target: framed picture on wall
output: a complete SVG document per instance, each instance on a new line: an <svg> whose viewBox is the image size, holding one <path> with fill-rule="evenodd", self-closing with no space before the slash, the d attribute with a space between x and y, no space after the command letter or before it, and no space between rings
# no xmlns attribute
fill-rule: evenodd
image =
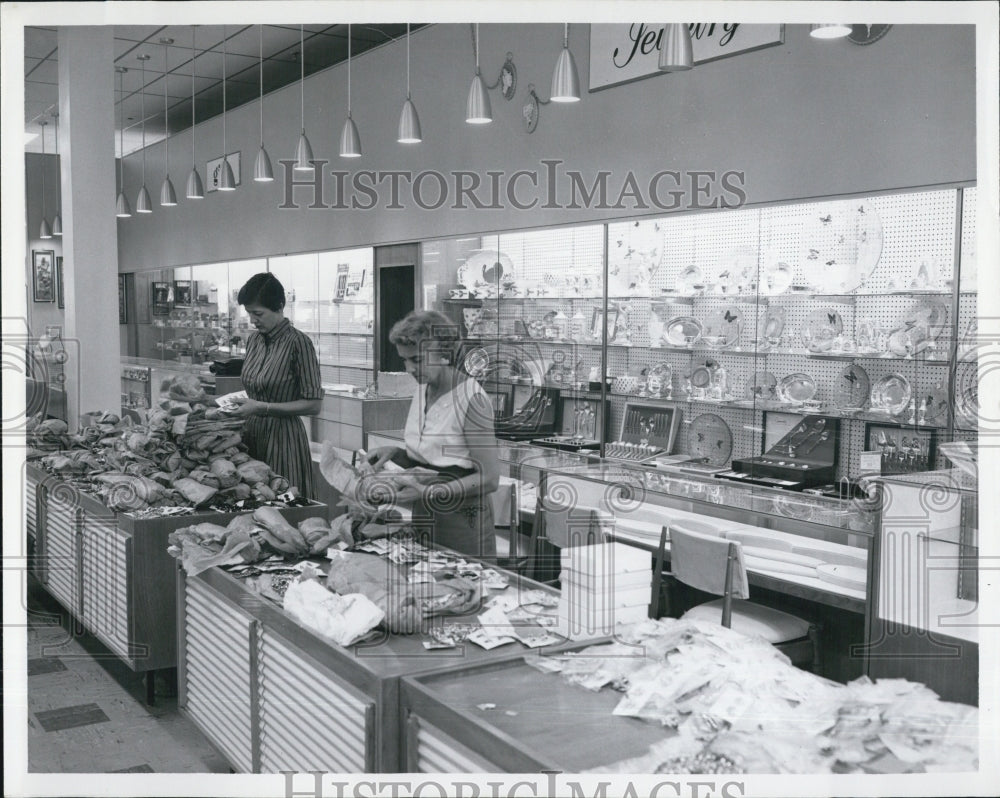
<svg viewBox="0 0 1000 798"><path fill-rule="evenodd" d="M32 250L32 276L33 302L55 302L55 283L56 279L55 272L55 258L53 250Z"/></svg>
<svg viewBox="0 0 1000 798"><path fill-rule="evenodd" d="M901 425L880 423L867 423L865 429L865 452L879 452L881 456L881 474L897 474L933 470L936 453L936 430Z"/></svg>
<svg viewBox="0 0 1000 798"><path fill-rule="evenodd" d="M191 281L184 280L180 281L174 280L174 302L176 307L189 307L192 303L192 286Z"/></svg>
<svg viewBox="0 0 1000 798"><path fill-rule="evenodd" d="M118 274L118 295L119 317L119 324L128 324L127 299L127 295L126 290L127 282L125 274Z"/></svg>
<svg viewBox="0 0 1000 798"><path fill-rule="evenodd" d="M58 308L64 308L63 273L63 256L59 256L55 258L56 264L56 284L57 304Z"/></svg>
<svg viewBox="0 0 1000 798"><path fill-rule="evenodd" d="M170 284L166 282L152 282L152 311L153 315L166 315L170 312L171 289Z"/></svg>

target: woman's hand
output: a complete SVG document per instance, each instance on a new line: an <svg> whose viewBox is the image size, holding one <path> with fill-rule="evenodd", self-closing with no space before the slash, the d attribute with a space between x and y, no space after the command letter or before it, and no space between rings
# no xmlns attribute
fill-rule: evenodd
<svg viewBox="0 0 1000 798"><path fill-rule="evenodd" d="M394 457L402 452L401 447L392 446L382 446L369 451L365 459L374 471L379 471Z"/></svg>
<svg viewBox="0 0 1000 798"><path fill-rule="evenodd" d="M411 504L422 499L427 486L421 484L411 477L400 474L369 473L361 476L357 484L355 499L366 507L373 508L402 504Z"/></svg>
<svg viewBox="0 0 1000 798"><path fill-rule="evenodd" d="M268 404L247 398L238 400L239 406L230 413L238 417L248 417L258 415L262 416L267 414Z"/></svg>

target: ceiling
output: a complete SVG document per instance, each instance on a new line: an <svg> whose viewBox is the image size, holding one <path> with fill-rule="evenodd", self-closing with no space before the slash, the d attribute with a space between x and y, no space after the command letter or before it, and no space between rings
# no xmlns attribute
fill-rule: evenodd
<svg viewBox="0 0 1000 798"><path fill-rule="evenodd" d="M145 103L145 140L147 145L165 137L167 118L171 135L192 126L192 68L194 73L194 104L197 124L223 113L223 65L225 60L226 109L231 109L259 99L261 75L260 47L263 47L263 90L266 94L300 79L300 28L296 25L170 25L166 26L114 26L114 65L128 70L121 74L121 93L117 73L106 76L115 96L115 155L128 154L142 147L142 107ZM55 152L54 114L58 111L57 27L25 27L25 134L43 133L39 121L48 121L44 129L45 152ZM303 30L306 76L347 59L348 25L305 25ZM406 35L406 24L350 25L352 56ZM25 144L25 151L42 152L41 136ZM145 80L139 55L150 56L144 63ZM165 85L167 114L163 113ZM173 39L165 47L161 39ZM411 31L424 26L413 24Z"/></svg>

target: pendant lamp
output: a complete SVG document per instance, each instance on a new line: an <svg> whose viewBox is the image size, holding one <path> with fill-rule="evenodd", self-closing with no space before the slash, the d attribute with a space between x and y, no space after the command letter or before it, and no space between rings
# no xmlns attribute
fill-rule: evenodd
<svg viewBox="0 0 1000 798"><path fill-rule="evenodd" d="M57 212L52 223L52 235L58 237L62 237L61 202L61 159L59 159L59 152L58 113L54 113L53 117L55 124L55 148L57 159L57 163L59 164L56 195L57 199Z"/></svg>
<svg viewBox="0 0 1000 798"><path fill-rule="evenodd" d="M141 105L142 127L142 183L140 191L137 197L136 212L145 214L152 213L152 205L150 196L145 183L145 163L146 159L144 97L145 80L144 75L145 62L149 59L148 55L141 54L136 57L140 61L142 70L141 79Z"/></svg>
<svg viewBox="0 0 1000 798"><path fill-rule="evenodd" d="M479 55L479 27L477 22L475 29L475 41L476 73L470 86L467 102L466 123L471 124L487 124L493 121L489 97L480 72Z"/></svg>
<svg viewBox="0 0 1000 798"><path fill-rule="evenodd" d="M671 23L664 26L660 48L658 67L661 71L670 72L686 71L693 68L693 51L689 28L686 23Z"/></svg>
<svg viewBox="0 0 1000 798"><path fill-rule="evenodd" d="M837 23L839 24L812 24L810 27L810 36L821 39L831 39L844 37L849 35L852 29L850 25Z"/></svg>
<svg viewBox="0 0 1000 798"><path fill-rule="evenodd" d="M273 182L273 173L270 159L264 145L263 114L263 25L259 25L259 48L260 70L259 80L260 86L260 148L255 162L254 177L255 182Z"/></svg>
<svg viewBox="0 0 1000 798"><path fill-rule="evenodd" d="M407 72L407 95L402 109L398 126L398 133L397 142L407 144L418 143L422 140L420 124L416 109L411 100L410 89L410 24L407 22L407 56L406 60Z"/></svg>
<svg viewBox="0 0 1000 798"><path fill-rule="evenodd" d="M192 169L188 177L186 187L186 197L190 199L200 199L204 198L203 182L197 168L197 164L195 148L195 90L196 34L194 26L192 27L191 87L191 112L192 116L191 127L192 149Z"/></svg>
<svg viewBox="0 0 1000 798"><path fill-rule="evenodd" d="M579 80L576 66L571 52L568 47L569 24L565 23L563 48L559 56L552 78L550 101L562 103L578 102L580 98Z"/></svg>
<svg viewBox="0 0 1000 798"><path fill-rule="evenodd" d="M124 67L115 67L119 80L119 146L120 166L119 191L116 202L116 217L121 218L131 218L132 211L128 200L124 192L124 164L125 156L123 142L123 75L128 69Z"/></svg>
<svg viewBox="0 0 1000 798"><path fill-rule="evenodd" d="M314 170L312 149L305 132L304 117L304 26L300 24L300 95L301 117L301 134L297 146L295 163L293 168L297 171L310 172Z"/></svg>
<svg viewBox="0 0 1000 798"><path fill-rule="evenodd" d="M227 156L227 138L226 115L227 106L226 99L227 67L226 30L226 26L223 26L223 99L222 125L223 129L223 156L218 186L218 191L235 191L235 178Z"/></svg>
<svg viewBox="0 0 1000 798"><path fill-rule="evenodd" d="M160 42L164 45L164 73L163 77L164 111L165 130L164 149L165 177L160 189L160 205L166 207L177 206L177 201L175 190L169 176L169 167L168 146L170 134L169 128L167 86L168 64L168 47L175 41L171 38L161 38Z"/></svg>
<svg viewBox="0 0 1000 798"><path fill-rule="evenodd" d="M48 124L44 119L39 122L41 127L42 147L41 174L42 220L40 226L39 238L44 239L52 239L52 232L46 214L46 200L45 177L46 166L45 159L45 132L44 127Z"/></svg>
<svg viewBox="0 0 1000 798"><path fill-rule="evenodd" d="M360 157L362 153L359 133L351 115L351 25L348 23L348 56L347 60L348 80L348 116L341 133L339 153L341 157L350 158Z"/></svg>

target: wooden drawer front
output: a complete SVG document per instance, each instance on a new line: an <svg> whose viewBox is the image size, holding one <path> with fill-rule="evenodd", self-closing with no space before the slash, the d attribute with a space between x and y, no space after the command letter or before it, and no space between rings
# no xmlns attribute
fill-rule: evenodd
<svg viewBox="0 0 1000 798"><path fill-rule="evenodd" d="M85 514L83 519L82 554L82 620L87 628L109 646L113 651L126 659L130 657L129 643L128 584L129 538L118 531L113 522Z"/></svg>
<svg viewBox="0 0 1000 798"><path fill-rule="evenodd" d="M58 502L50 491L48 495L44 541L43 564L46 585L50 593L58 599L76 615L79 615L78 588L79 569L77 559L77 533L79 525L80 509Z"/></svg>
<svg viewBox="0 0 1000 798"><path fill-rule="evenodd" d="M435 773L455 773L502 772L501 768L483 758L437 727L414 715L410 717L410 740L416 743L416 772Z"/></svg>
<svg viewBox="0 0 1000 798"><path fill-rule="evenodd" d="M264 627L260 638L259 663L260 719L260 751L261 771L267 773L286 771L366 772L372 770L373 746L368 742L374 736L374 705L327 670L318 667L278 636Z"/></svg>
<svg viewBox="0 0 1000 798"><path fill-rule="evenodd" d="M238 610L195 577L187 580L185 594L185 624L183 630L183 651L185 674L186 708L189 715L236 769L246 772L253 772L251 708L251 679L252 667L249 638L252 619Z"/></svg>

